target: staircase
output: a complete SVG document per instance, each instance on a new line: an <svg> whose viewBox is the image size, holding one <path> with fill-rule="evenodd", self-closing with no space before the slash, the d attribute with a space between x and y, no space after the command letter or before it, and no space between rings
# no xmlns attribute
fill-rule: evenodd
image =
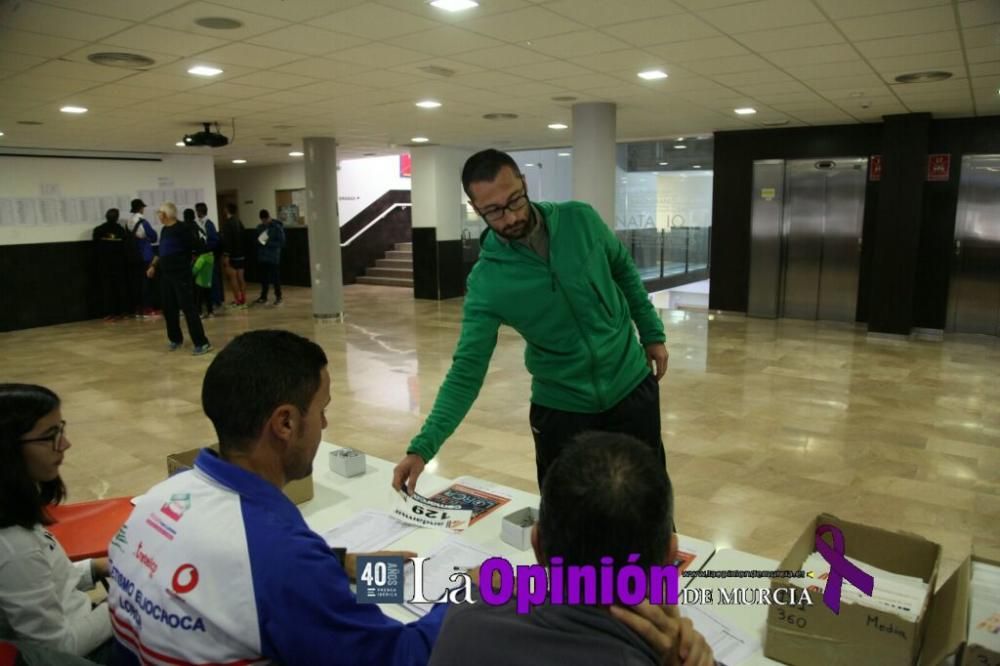
<svg viewBox="0 0 1000 666"><path fill-rule="evenodd" d="M366 275L357 277L357 282L362 284L405 287L413 288L412 242L395 243L394 249L386 252L384 258L376 260L376 266L367 268Z"/></svg>

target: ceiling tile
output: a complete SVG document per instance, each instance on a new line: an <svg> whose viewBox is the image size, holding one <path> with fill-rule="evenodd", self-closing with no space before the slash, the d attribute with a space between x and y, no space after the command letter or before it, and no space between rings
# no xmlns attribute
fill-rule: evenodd
<svg viewBox="0 0 1000 666"><path fill-rule="evenodd" d="M437 26L436 22L405 12L373 3L366 3L358 6L310 21L310 24L318 27L372 40L381 40L431 29Z"/></svg>
<svg viewBox="0 0 1000 666"><path fill-rule="evenodd" d="M278 66L302 59L302 55L245 43L235 43L203 53L198 56L198 60L208 63L217 63L241 65L246 67L269 68Z"/></svg>
<svg viewBox="0 0 1000 666"><path fill-rule="evenodd" d="M314 78L295 75L286 72L270 71L260 71L231 79L228 81L234 84L256 86L275 90L288 89L319 82Z"/></svg>
<svg viewBox="0 0 1000 666"><path fill-rule="evenodd" d="M822 51L830 45L843 44L845 40L839 32L828 22L786 28L772 29L738 34L733 37L749 49L759 52L765 52L810 47L817 51Z"/></svg>
<svg viewBox="0 0 1000 666"><path fill-rule="evenodd" d="M294 2L269 0L212 0L214 4L222 5L290 21L306 21L333 12L340 11L361 4L366 0L295 0Z"/></svg>
<svg viewBox="0 0 1000 666"><path fill-rule="evenodd" d="M629 71L634 75L641 71L663 66L666 60L647 51L634 49L625 49L617 51L573 58L573 62L594 71L603 72L612 72Z"/></svg>
<svg viewBox="0 0 1000 666"><path fill-rule="evenodd" d="M135 70L121 68L102 66L90 63L83 63L58 60L51 60L48 62L32 70L32 75L61 77L82 80L80 81L110 82L125 78L133 74Z"/></svg>
<svg viewBox="0 0 1000 666"><path fill-rule="evenodd" d="M893 92L901 97L928 96L960 95L968 92L968 80L964 78L954 78L943 81L913 84L892 84L890 87Z"/></svg>
<svg viewBox="0 0 1000 666"><path fill-rule="evenodd" d="M582 30L586 26L539 7L530 7L498 15L473 18L462 25L467 29L502 40L524 42L547 36Z"/></svg>
<svg viewBox="0 0 1000 666"><path fill-rule="evenodd" d="M472 51L455 56L456 60L467 62L486 68L494 68L500 63L507 67L517 67L525 65L531 65L549 60L548 56L539 53L525 48L511 45L506 45L477 51Z"/></svg>
<svg viewBox="0 0 1000 666"><path fill-rule="evenodd" d="M531 47L532 49L553 57L567 59L618 50L628 47L626 43L597 31L586 31L569 33L536 41Z"/></svg>
<svg viewBox="0 0 1000 666"><path fill-rule="evenodd" d="M835 20L847 18L866 16L917 9L925 7L949 5L951 0L879 0L875 3L871 0L815 0L822 10L831 18Z"/></svg>
<svg viewBox="0 0 1000 666"><path fill-rule="evenodd" d="M266 88L253 86L241 85L225 82L220 82L201 87L196 91L191 94L201 99L204 94L227 98L244 99L266 94L270 94L273 90Z"/></svg>
<svg viewBox="0 0 1000 666"><path fill-rule="evenodd" d="M949 71L958 75L964 74L965 63L961 51L915 54L885 58L874 58L870 60L872 66L880 73L890 78L902 74L911 72L937 70Z"/></svg>
<svg viewBox="0 0 1000 666"><path fill-rule="evenodd" d="M700 74L706 75L723 74L747 71L764 70L774 70L773 66L755 54L745 56L730 56L703 60L687 63L688 68Z"/></svg>
<svg viewBox="0 0 1000 666"><path fill-rule="evenodd" d="M886 38L904 35L916 35L956 29L955 18L951 6L942 6L859 18L845 19L837 22L838 26L852 41Z"/></svg>
<svg viewBox="0 0 1000 666"><path fill-rule="evenodd" d="M599 27L621 23L654 18L675 14L684 13L684 8L668 0L618 0L611 2L604 0L558 0L554 2L546 3L545 8L561 15L592 27Z"/></svg>
<svg viewBox="0 0 1000 666"><path fill-rule="evenodd" d="M391 70L404 73L412 77L409 82L419 79L444 80L451 77L443 77L438 73L427 71L427 67L446 69L455 73L450 76L474 73L483 69L471 64L443 58L434 58L410 63L390 68Z"/></svg>
<svg viewBox="0 0 1000 666"><path fill-rule="evenodd" d="M859 59L856 50L849 44L835 44L817 48L804 48L770 52L762 55L765 59L778 66L784 68L802 65L824 64L855 61Z"/></svg>
<svg viewBox="0 0 1000 666"><path fill-rule="evenodd" d="M974 27L997 23L1000 23L1000 4L994 0L973 0L958 3L959 18L962 26L966 28Z"/></svg>
<svg viewBox="0 0 1000 666"><path fill-rule="evenodd" d="M190 76L176 76L157 72L145 72L134 75L124 80L127 85L161 89L165 91L180 91L193 89L207 84L206 80L197 78Z"/></svg>
<svg viewBox="0 0 1000 666"><path fill-rule="evenodd" d="M958 50L961 46L958 30L950 30L923 35L919 38L908 36L854 42L855 46L860 53L867 58L880 58L932 52Z"/></svg>
<svg viewBox="0 0 1000 666"><path fill-rule="evenodd" d="M617 25L604 29L604 31L636 46L647 46L719 36L719 31L697 17L690 15L677 15L666 18L654 19Z"/></svg>
<svg viewBox="0 0 1000 666"><path fill-rule="evenodd" d="M159 51L180 56L188 56L225 45L226 41L221 39L148 25L138 25L127 31L116 34L103 40L107 44L139 50L152 47Z"/></svg>
<svg viewBox="0 0 1000 666"><path fill-rule="evenodd" d="M966 58L969 63L981 63L995 61L1000 59L1000 46L988 46L986 47L970 48L966 50Z"/></svg>
<svg viewBox="0 0 1000 666"><path fill-rule="evenodd" d="M619 79L602 74L590 74L552 79L548 83L571 90L585 90L603 87L620 87L623 82Z"/></svg>
<svg viewBox="0 0 1000 666"><path fill-rule="evenodd" d="M48 60L44 57L18 53L4 53L0 58L0 68L9 71L14 72L26 70L46 62Z"/></svg>
<svg viewBox="0 0 1000 666"><path fill-rule="evenodd" d="M411 49L434 55L442 56L502 46L501 42L467 30L450 26L445 26L397 38L392 40L393 45Z"/></svg>
<svg viewBox="0 0 1000 666"><path fill-rule="evenodd" d="M366 65L358 63L346 62L340 62L327 58L309 58L273 68L272 71L312 77L319 79L333 79L343 75L375 68L375 64Z"/></svg>
<svg viewBox="0 0 1000 666"><path fill-rule="evenodd" d="M323 55L331 53L337 50L359 46L366 43L365 39L341 33L337 33L306 25L293 25L247 39L250 43L296 53L311 55Z"/></svg>
<svg viewBox="0 0 1000 666"><path fill-rule="evenodd" d="M746 72L738 72L712 75L712 78L718 82L728 86L737 87L759 84L767 84L785 82L791 82L792 80L790 76L779 70L772 68L765 70Z"/></svg>
<svg viewBox="0 0 1000 666"><path fill-rule="evenodd" d="M427 59L427 55L416 51L384 44L370 44L340 51L331 56L330 59L340 61L376 67L388 68L419 60Z"/></svg>
<svg viewBox="0 0 1000 666"><path fill-rule="evenodd" d="M43 36L37 33L4 28L0 40L0 52L20 53L42 57L58 57L85 46L86 42L72 39L60 38L52 36Z"/></svg>
<svg viewBox="0 0 1000 666"><path fill-rule="evenodd" d="M833 63L805 65L786 67L785 71L797 79L812 80L859 75L868 75L873 73L872 66L862 60L858 59L853 61Z"/></svg>
<svg viewBox="0 0 1000 666"><path fill-rule="evenodd" d="M1000 23L989 25L974 28L964 28L962 31L963 39L966 48L974 48L992 46L1000 49Z"/></svg>
<svg viewBox="0 0 1000 666"><path fill-rule="evenodd" d="M518 10L531 6L527 0L489 0L489 2L481 2L480 6L469 12L448 12L432 6L427 2L414 2L414 0L379 0L380 4L392 7L443 24L463 26L467 22L475 18Z"/></svg>
<svg viewBox="0 0 1000 666"><path fill-rule="evenodd" d="M728 34L770 29L826 21L825 16L811 3L798 0L759 0L761 1L702 11L698 15L716 28Z"/></svg>
<svg viewBox="0 0 1000 666"><path fill-rule="evenodd" d="M15 4L13 13L5 18L5 28L29 31L66 38L90 41L99 40L109 35L133 27L133 23L114 18L100 16L27 1L20 4Z"/></svg>
<svg viewBox="0 0 1000 666"><path fill-rule="evenodd" d="M811 88L824 95L831 91L844 90L859 90L867 88L878 88L884 85L884 81L879 76L874 74L868 75L860 75L819 79L813 80L807 78L804 82Z"/></svg>
<svg viewBox="0 0 1000 666"><path fill-rule="evenodd" d="M670 63L674 62L681 63L708 58L740 55L750 53L747 49L732 39L724 37L710 37L705 39L676 42L646 47L645 51L664 58L666 62Z"/></svg>
<svg viewBox="0 0 1000 666"><path fill-rule="evenodd" d="M281 103L282 106L307 104L317 102L328 98L330 94L310 93L302 92L298 89L271 93L254 98L254 101L272 102Z"/></svg>
<svg viewBox="0 0 1000 666"><path fill-rule="evenodd" d="M591 70L585 68L573 63L561 60L550 60L552 61L534 64L529 67L520 68L517 72L519 75L536 80L545 80L592 74Z"/></svg>
<svg viewBox="0 0 1000 666"><path fill-rule="evenodd" d="M389 70L373 70L340 77L338 81L381 89L395 89L412 81L412 74Z"/></svg>
<svg viewBox="0 0 1000 666"><path fill-rule="evenodd" d="M223 9L217 5L206 2L193 2L150 20L150 24L182 31L232 41L244 40L289 25L288 21L278 19L229 7ZM200 18L220 16L233 19L244 23L240 28L222 30L204 28L194 22Z"/></svg>
<svg viewBox="0 0 1000 666"><path fill-rule="evenodd" d="M87 13L132 21L140 22L189 1L190 0L100 0L96 2L89 2L78 0L44 0L44 4L54 5L68 9L85 9Z"/></svg>

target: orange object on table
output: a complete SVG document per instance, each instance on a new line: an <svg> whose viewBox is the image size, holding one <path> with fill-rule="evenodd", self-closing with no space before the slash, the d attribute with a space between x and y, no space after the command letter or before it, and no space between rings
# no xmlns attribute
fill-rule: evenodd
<svg viewBox="0 0 1000 666"><path fill-rule="evenodd" d="M133 508L130 497L121 497L48 507L49 513L56 522L46 527L59 542L71 560L76 561L89 558L106 556L109 543L130 515Z"/></svg>

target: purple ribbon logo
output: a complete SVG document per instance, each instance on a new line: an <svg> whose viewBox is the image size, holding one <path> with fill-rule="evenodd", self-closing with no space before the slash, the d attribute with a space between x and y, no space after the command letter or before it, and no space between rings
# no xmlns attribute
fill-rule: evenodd
<svg viewBox="0 0 1000 666"><path fill-rule="evenodd" d="M874 578L849 561L845 556L845 543L842 531L834 525L825 524L818 527L816 531L815 544L818 552L831 567L823 597L824 602L834 613L839 615L842 584L844 579L868 596L872 596L874 585ZM833 539L832 548L823 537L827 533L831 534Z"/></svg>

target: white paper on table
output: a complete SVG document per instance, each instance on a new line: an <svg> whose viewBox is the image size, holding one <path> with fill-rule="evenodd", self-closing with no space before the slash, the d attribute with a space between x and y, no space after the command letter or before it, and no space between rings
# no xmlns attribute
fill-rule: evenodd
<svg viewBox="0 0 1000 666"><path fill-rule="evenodd" d="M268 240L268 233L266 229L258 236L258 242L262 245L266 245L266 244Z"/></svg>
<svg viewBox="0 0 1000 666"><path fill-rule="evenodd" d="M695 629L703 636L713 652L714 659L729 666L737 666L756 654L760 654L762 649L760 643L757 639L724 620L717 615L702 607L681 605L679 609L682 616L691 619Z"/></svg>
<svg viewBox="0 0 1000 666"><path fill-rule="evenodd" d="M448 578L457 571L464 572L479 566L486 560L495 555L457 536L451 536L429 555L429 559L423 563L422 597L431 600L439 600L447 590L460 585L461 581L453 581ZM404 599L412 599L414 595L414 570L412 562L408 562L404 568ZM433 607L432 603L423 604L411 603L407 601L402 606L419 617L429 612Z"/></svg>
<svg viewBox="0 0 1000 666"><path fill-rule="evenodd" d="M442 504L428 499L417 493L410 496L400 492L399 499L394 508L392 514L398 520L421 527L442 528L451 530L460 531L468 527L472 516L472 510Z"/></svg>
<svg viewBox="0 0 1000 666"><path fill-rule="evenodd" d="M970 610L967 642L985 647L994 651L1000 651L1000 567L982 562L972 562L970 592Z"/></svg>
<svg viewBox="0 0 1000 666"><path fill-rule="evenodd" d="M369 553L381 550L415 530L414 526L402 523L385 512L376 510L363 510L321 534L330 547L341 547L352 553Z"/></svg>

